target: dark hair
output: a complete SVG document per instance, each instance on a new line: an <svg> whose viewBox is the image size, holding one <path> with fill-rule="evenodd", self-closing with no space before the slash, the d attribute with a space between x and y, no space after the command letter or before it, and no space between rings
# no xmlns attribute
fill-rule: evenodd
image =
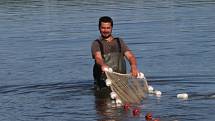
<svg viewBox="0 0 215 121"><path fill-rule="evenodd" d="M100 17L99 22L99 27L100 27L102 22L107 22L111 23L111 26L113 26L113 21L111 17L107 16L102 16L104 17Z"/></svg>

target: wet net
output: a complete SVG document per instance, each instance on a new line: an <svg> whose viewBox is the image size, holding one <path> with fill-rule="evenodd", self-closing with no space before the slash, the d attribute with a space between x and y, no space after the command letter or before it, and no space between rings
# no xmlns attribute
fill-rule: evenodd
<svg viewBox="0 0 215 121"><path fill-rule="evenodd" d="M140 73L140 76L136 78L137 77L134 77L129 74L122 74L114 72L107 71L105 72L107 77L106 84L108 86L110 86L112 92L111 93L111 97L112 99L116 99L116 102L119 103L125 104L126 103L133 103L140 104L141 100L145 97L145 95L148 91L148 84L146 79L142 73Z"/></svg>

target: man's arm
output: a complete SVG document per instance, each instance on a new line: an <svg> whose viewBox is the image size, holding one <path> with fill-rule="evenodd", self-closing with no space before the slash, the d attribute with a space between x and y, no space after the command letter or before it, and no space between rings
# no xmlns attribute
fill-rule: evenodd
<svg viewBox="0 0 215 121"><path fill-rule="evenodd" d="M127 51L126 50L125 55L128 60L130 64L132 76L133 76L137 77L139 72L137 68L137 63L136 59L134 55L131 51Z"/></svg>
<svg viewBox="0 0 215 121"><path fill-rule="evenodd" d="M105 72L105 67L107 70L108 66L104 63L104 61L102 57L101 52L95 52L95 55L94 55L96 63L100 65L103 72L104 70Z"/></svg>

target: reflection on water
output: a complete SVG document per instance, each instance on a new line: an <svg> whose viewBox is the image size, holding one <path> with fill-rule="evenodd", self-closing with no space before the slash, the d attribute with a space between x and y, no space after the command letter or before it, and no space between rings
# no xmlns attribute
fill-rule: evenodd
<svg viewBox="0 0 215 121"><path fill-rule="evenodd" d="M103 90L100 92L95 92L95 105L97 113L100 117L99 116L99 120L108 120L119 121L118 117L119 118L118 116L117 118L117 112L119 109L117 108L115 102L110 99L110 95L108 91L109 90Z"/></svg>
<svg viewBox="0 0 215 121"><path fill-rule="evenodd" d="M208 121L214 119L214 90L215 68L214 64L215 54L215 44L214 40L215 36L215 14L213 14L215 2L214 0L167 0L163 1L149 0L119 1L91 0L92 1L66 0L2 0L0 3L0 92L0 120L5 121L10 121L25 120L32 121L36 120L55 121L111 120L122 121L144 120L144 117L147 112L152 112L154 117L158 117L163 121L178 121L199 120ZM108 98L95 94L93 90L92 69L93 61L90 54L90 48L91 42L99 36L97 25L98 18L104 15L108 15L113 17L114 21L114 28L113 32L115 36L122 37L136 55L138 63L139 70L144 72L150 84L162 92L162 96L158 98L152 95L143 100L141 107L141 113L139 117L134 117L131 112L125 112L122 107L118 107ZM189 94L188 100L178 100L175 95L185 92Z"/></svg>

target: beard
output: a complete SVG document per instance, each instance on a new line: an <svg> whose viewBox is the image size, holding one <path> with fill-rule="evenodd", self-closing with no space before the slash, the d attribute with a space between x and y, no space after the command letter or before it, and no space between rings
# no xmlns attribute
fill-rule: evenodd
<svg viewBox="0 0 215 121"><path fill-rule="evenodd" d="M104 33L106 34L102 34L102 38L106 39L110 37L111 35L111 33L108 34Z"/></svg>

